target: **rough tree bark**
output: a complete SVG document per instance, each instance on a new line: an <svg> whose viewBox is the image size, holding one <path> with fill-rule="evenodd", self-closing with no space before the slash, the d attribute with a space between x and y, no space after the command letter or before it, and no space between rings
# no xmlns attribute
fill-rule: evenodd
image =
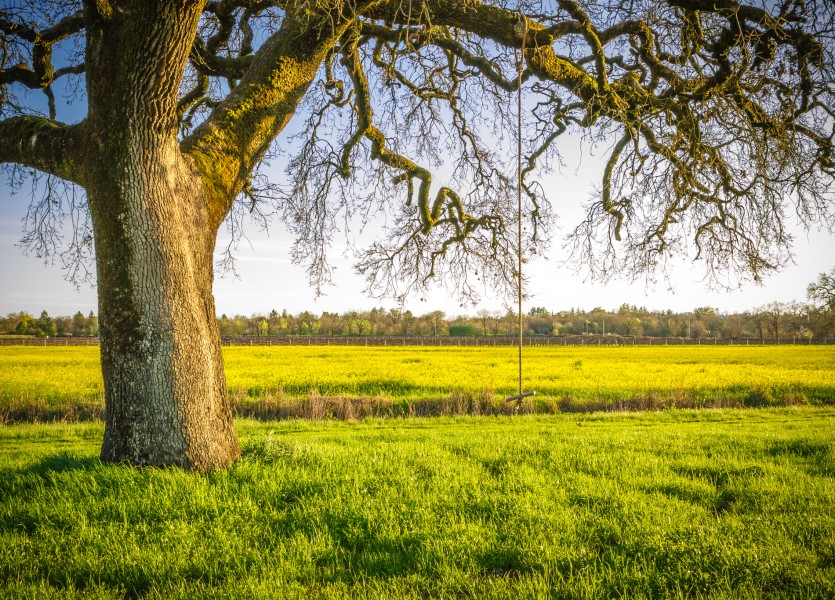
<svg viewBox="0 0 835 600"><path fill-rule="evenodd" d="M191 160L181 154L177 139L176 101L180 79L202 9L201 2L188 2L181 8L172 3L135 3L128 11L102 10L103 3L88 4L85 17L88 34L86 53L89 114L82 126L87 147L81 168L94 226L101 339L101 360L105 387L106 421L102 460L140 465L175 465L204 471L230 466L240 454L228 398L212 290L214 244L217 230L203 188L203 179Z"/></svg>
<svg viewBox="0 0 835 600"><path fill-rule="evenodd" d="M106 421L102 460L141 465L175 465L202 470L227 467L240 455L228 397L212 290L215 229L207 226L208 216L198 208L203 195L201 178L169 141L151 138L126 144L123 152L113 152L111 160L103 161L87 187L94 223L98 281L102 369L105 383Z"/></svg>

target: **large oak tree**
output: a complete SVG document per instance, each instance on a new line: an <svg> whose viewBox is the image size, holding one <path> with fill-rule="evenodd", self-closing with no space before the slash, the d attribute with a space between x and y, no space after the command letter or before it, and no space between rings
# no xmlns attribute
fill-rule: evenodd
<svg viewBox="0 0 835 600"><path fill-rule="evenodd" d="M27 240L48 247L50 217L62 201L89 208L97 276L106 413L103 460L208 470L229 466L239 455L227 392L212 292L213 256L218 230L237 208L255 211L271 200L297 238L293 257L306 263L315 286L329 278L325 252L338 220L365 219L382 212L387 226L356 265L373 291L401 295L441 279L467 293L474 275L500 286L514 277L513 206L513 95L521 83L525 94L522 181L530 240L526 253L549 239L550 205L534 174L558 159L559 136L582 131L608 149L599 189L568 248L600 274L657 269L672 254L691 251L712 270L735 269L757 278L781 264L791 246L786 221L833 224L833 9L830 0L555 0L551 2L459 0L22 0L3 4L0 25L0 162L46 173L43 199L34 203ZM284 181L263 182L257 170L290 120L298 113L303 120ZM77 92L87 105L80 122L59 122L54 90ZM430 170L451 156L452 186L434 186ZM69 250L80 250L87 241L82 218ZM46 94L43 115L32 109L31 89ZM84 190L84 201L55 185L60 179Z"/></svg>

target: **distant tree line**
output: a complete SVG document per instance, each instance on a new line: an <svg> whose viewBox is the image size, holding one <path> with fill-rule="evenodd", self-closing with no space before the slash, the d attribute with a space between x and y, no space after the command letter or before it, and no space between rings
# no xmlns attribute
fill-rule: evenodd
<svg viewBox="0 0 835 600"><path fill-rule="evenodd" d="M591 310L575 309L552 311L544 307L532 307L525 317L525 335L532 336L570 335L704 338L750 338L763 339L818 338L835 336L835 268L829 274L823 274L806 289L810 303L773 302L752 310L739 313L724 313L713 307L699 307L687 312L655 311L625 303L614 311L597 307ZM438 310L418 315L409 310L374 308L368 311L326 312L319 314L307 311L294 314L273 310L267 314L220 316L217 321L223 337L316 336L424 336L428 337L461 336L512 336L518 333L517 315L511 310L479 310L473 315L450 316ZM86 316L79 312L72 316L51 317L44 310L37 319L24 311L0 317L0 334L38 336L98 336L98 318L91 312Z"/></svg>
<svg viewBox="0 0 835 600"><path fill-rule="evenodd" d="M92 311L86 316L80 311L71 316L63 316L51 317L47 311L42 311L37 318L26 312L10 313L4 317L0 317L0 334L7 335L22 335L40 337L72 336L77 337L94 337L99 335L99 327L98 318Z"/></svg>
<svg viewBox="0 0 835 600"><path fill-rule="evenodd" d="M525 336L571 335L706 338L746 338L773 339L826 337L835 335L835 321L832 310L810 304L773 302L756 309L740 313L723 313L713 307L699 307L689 312L655 311L625 303L614 311L601 308L551 311L544 307L530 308L525 319ZM409 310L376 308L366 311L328 312L316 313L305 311L295 314L274 310L267 314L221 316L217 318L221 335L227 337L314 336L415 336L438 337L512 336L518 333L517 315L513 310L479 310L473 315L448 316L440 310L418 315ZM95 314L51 317L45 310L37 318L25 312L13 313L0 318L0 334L42 337L98 335L98 320Z"/></svg>
<svg viewBox="0 0 835 600"><path fill-rule="evenodd" d="M835 335L835 321L831 310L810 304L773 302L754 310L728 314L711 307L700 307L689 312L657 311L626 304L614 311L597 307L592 310L573 309L553 312L543 307L533 307L525 317L525 334L529 336L570 335L602 335L701 338L758 338L762 339L817 338ZM219 320L221 335L226 337L311 336L510 336L518 334L517 316L513 310L498 311L480 310L474 315L448 316L440 310L417 316L409 310L376 308L368 311L349 311L341 314L324 312L319 315L306 311L295 315L274 310L268 314L221 316Z"/></svg>

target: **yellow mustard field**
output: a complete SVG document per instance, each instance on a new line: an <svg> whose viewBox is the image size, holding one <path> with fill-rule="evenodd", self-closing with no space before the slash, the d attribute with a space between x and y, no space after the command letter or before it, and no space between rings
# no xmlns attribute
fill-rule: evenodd
<svg viewBox="0 0 835 600"><path fill-rule="evenodd" d="M808 403L835 404L835 347L817 346L701 346L636 346L632 347L534 347L525 349L525 390L537 390L536 404L558 411L589 405L594 408L629 408L637 398L645 402L633 406L653 408L666 405L696 406L765 405ZM279 396L287 401L307 398L312 394L325 397L376 398L407 404L438 400L461 394L496 400L516 391L516 349L506 347L228 347L224 348L228 386L237 405ZM17 347L0 347L0 410L18 410L32 404L55 409L67 403L95 410L103 408L103 388L97 347Z"/></svg>
<svg viewBox="0 0 835 600"><path fill-rule="evenodd" d="M657 392L707 393L745 389L802 389L835 392L835 349L823 347L702 347L538 348L524 349L525 387L546 396L572 395L578 397L605 396L610 397ZM458 348L261 348L230 347L225 349L228 383L231 389L246 389L251 396L264 390L282 388L290 395L304 394L315 388L320 394L377 395L394 398L429 399L458 390L472 392L491 390L499 394L511 393L516 387L517 368L516 349L472 347Z"/></svg>

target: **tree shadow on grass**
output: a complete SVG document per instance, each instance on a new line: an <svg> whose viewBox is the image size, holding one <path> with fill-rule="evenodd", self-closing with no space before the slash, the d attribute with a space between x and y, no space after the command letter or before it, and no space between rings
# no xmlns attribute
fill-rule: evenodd
<svg viewBox="0 0 835 600"><path fill-rule="evenodd" d="M37 462L16 470L22 473L39 474L50 472L91 471L102 465L98 457L81 456L70 453L61 453L47 456Z"/></svg>
<svg viewBox="0 0 835 600"><path fill-rule="evenodd" d="M96 469L101 463L97 457L81 456L68 453L62 453L43 457L38 461L27 465L17 466L0 467L0 503L12 494L19 496L30 492L38 487L38 482L52 474L63 473L83 472L90 473Z"/></svg>

